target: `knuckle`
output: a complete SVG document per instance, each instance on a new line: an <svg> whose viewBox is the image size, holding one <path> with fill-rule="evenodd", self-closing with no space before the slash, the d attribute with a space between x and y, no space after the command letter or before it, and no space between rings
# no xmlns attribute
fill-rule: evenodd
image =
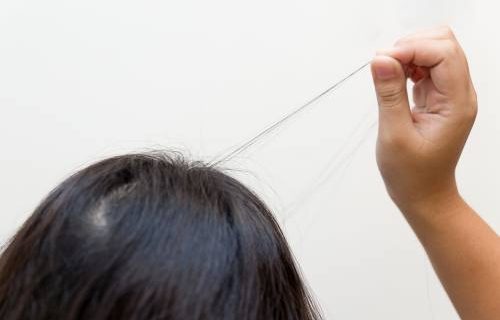
<svg viewBox="0 0 500 320"><path fill-rule="evenodd" d="M477 100L474 90L467 96L469 97L464 98L460 104L459 113L458 111L459 118L458 118L460 123L467 127L474 122L477 116L478 112L478 107Z"/></svg>
<svg viewBox="0 0 500 320"><path fill-rule="evenodd" d="M409 42L409 37L407 36L402 38L401 38L397 40L394 44L394 46L401 46Z"/></svg>
<svg viewBox="0 0 500 320"><path fill-rule="evenodd" d="M472 102L476 107L477 108L478 101L477 94L477 93L473 86L471 88L471 96Z"/></svg>
<svg viewBox="0 0 500 320"><path fill-rule="evenodd" d="M454 39L455 37L454 33L452 29L449 25L446 25L441 27L441 30L446 37Z"/></svg>
<svg viewBox="0 0 500 320"><path fill-rule="evenodd" d="M473 122L476 118L478 113L478 109L477 106L473 106L471 109L470 116L470 118Z"/></svg>
<svg viewBox="0 0 500 320"><path fill-rule="evenodd" d="M382 107L388 108L392 108L402 103L403 101L403 95L400 88L398 87L389 86L387 87L381 87L379 90L378 94L379 98L379 102Z"/></svg>
<svg viewBox="0 0 500 320"><path fill-rule="evenodd" d="M467 115L468 119L473 120L477 117L478 111L478 109L477 100L473 99L473 100L471 103L469 108L468 109Z"/></svg>
<svg viewBox="0 0 500 320"><path fill-rule="evenodd" d="M477 94L474 88L473 87L469 88L470 92L468 95L469 96L467 105L468 105L467 109L466 110L466 117L473 120L476 118L478 111L478 107Z"/></svg>
<svg viewBox="0 0 500 320"><path fill-rule="evenodd" d="M447 56L454 56L459 55L461 50L457 42L453 41L448 41L444 47L444 51Z"/></svg>

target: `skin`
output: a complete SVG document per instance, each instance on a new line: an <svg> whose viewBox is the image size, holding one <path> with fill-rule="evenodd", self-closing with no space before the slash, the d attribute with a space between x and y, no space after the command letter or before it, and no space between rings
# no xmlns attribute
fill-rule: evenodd
<svg viewBox="0 0 500 320"><path fill-rule="evenodd" d="M455 180L455 169L477 113L477 99L470 75L466 57L450 27L442 27L407 36L397 41L393 47L378 52L371 65L374 83L379 105L379 127L377 147L377 162L389 195L403 214L424 247L440 280L462 319L467 320L485 320L500 319L500 238L461 197ZM414 106L410 107L406 86L408 79L413 82Z"/></svg>

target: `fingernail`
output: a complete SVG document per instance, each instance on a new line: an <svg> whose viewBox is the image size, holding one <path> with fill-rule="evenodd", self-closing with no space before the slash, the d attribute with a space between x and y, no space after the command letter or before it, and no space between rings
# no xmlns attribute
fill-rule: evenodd
<svg viewBox="0 0 500 320"><path fill-rule="evenodd" d="M389 58L379 58L374 65L374 69L376 77L381 80L387 80L395 77L396 75L396 69L395 69L393 61Z"/></svg>

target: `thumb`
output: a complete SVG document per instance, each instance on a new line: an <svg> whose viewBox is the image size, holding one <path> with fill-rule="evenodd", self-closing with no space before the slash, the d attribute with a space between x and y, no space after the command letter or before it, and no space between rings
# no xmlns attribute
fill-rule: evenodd
<svg viewBox="0 0 500 320"><path fill-rule="evenodd" d="M371 64L372 73L379 106L379 124L380 130L387 134L401 133L400 131L408 128L412 123L411 110L410 112L407 90L406 86L407 82L406 74L400 62L392 57L382 55L378 55L373 60Z"/></svg>

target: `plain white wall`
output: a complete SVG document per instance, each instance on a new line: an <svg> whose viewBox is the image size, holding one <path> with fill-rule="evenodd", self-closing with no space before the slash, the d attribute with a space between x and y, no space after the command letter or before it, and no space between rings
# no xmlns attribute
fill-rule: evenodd
<svg viewBox="0 0 500 320"><path fill-rule="evenodd" d="M245 1L223 0L144 1L92 0L81 1L55 0L4 0L0 2L0 240L10 237L48 191L75 170L112 154L156 148L181 149L194 158L207 160L237 145L370 59L376 49L391 44L397 37L417 29L445 23L452 24L468 55L480 102L480 113L459 167L459 179L463 194L497 231L500 227L500 169L500 106L499 58L500 52L498 8L496 1L405 1L261 0ZM376 104L369 72L367 68L336 91L245 154L226 164L237 176L257 190L273 209L285 230L307 280L328 319L457 319L418 242L386 195L375 165Z"/></svg>

